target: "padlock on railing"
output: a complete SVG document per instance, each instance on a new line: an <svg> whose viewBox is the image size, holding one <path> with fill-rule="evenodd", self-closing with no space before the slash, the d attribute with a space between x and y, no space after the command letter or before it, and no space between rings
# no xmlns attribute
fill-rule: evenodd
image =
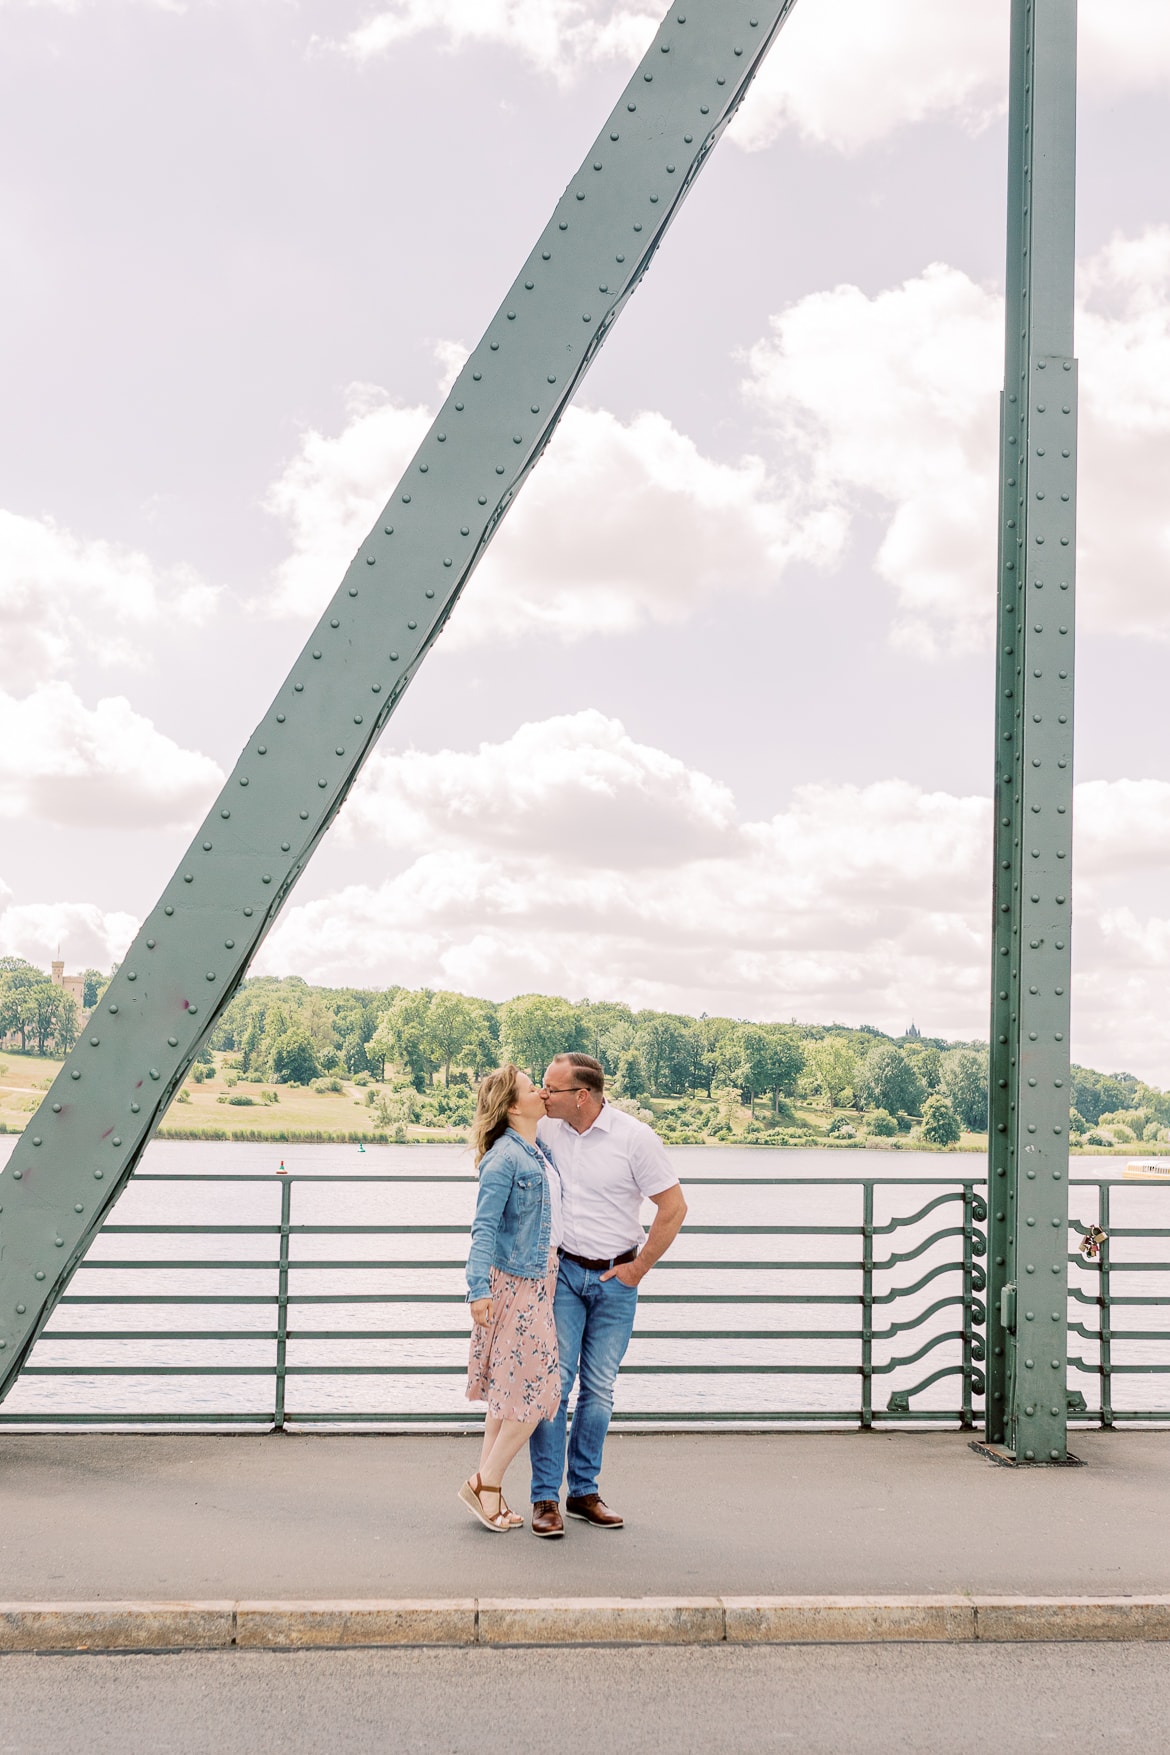
<svg viewBox="0 0 1170 1755"><path fill-rule="evenodd" d="M1080 1253L1088 1260L1093 1260L1099 1257L1101 1244L1107 1240L1108 1232L1096 1225L1090 1225L1084 1234L1080 1246Z"/></svg>

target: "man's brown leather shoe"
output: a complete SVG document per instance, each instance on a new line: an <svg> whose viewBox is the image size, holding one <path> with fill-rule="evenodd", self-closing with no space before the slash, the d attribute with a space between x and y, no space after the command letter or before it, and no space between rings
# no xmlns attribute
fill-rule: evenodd
<svg viewBox="0 0 1170 1755"><path fill-rule="evenodd" d="M577 1497L569 1496L566 1500L566 1510L569 1515L585 1521L595 1527L605 1529L615 1529L623 1527L624 1521L622 1517L608 1509L597 1493Z"/></svg>
<svg viewBox="0 0 1170 1755"><path fill-rule="evenodd" d="M557 1501L545 1501L534 1503L531 1521L531 1529L535 1535L543 1537L562 1537L564 1533L564 1525Z"/></svg>

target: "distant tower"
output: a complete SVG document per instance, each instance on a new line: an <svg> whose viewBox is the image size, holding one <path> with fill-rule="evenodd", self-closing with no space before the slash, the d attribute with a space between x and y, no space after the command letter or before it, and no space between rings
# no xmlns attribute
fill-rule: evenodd
<svg viewBox="0 0 1170 1755"><path fill-rule="evenodd" d="M921 1038L921 1034L913 1020L905 1033L905 1039L910 1040L916 1040Z"/></svg>

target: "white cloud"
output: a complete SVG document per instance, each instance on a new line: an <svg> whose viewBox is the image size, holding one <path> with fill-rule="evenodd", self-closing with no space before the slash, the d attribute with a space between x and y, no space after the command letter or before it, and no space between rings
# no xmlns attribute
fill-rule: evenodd
<svg viewBox="0 0 1170 1755"><path fill-rule="evenodd" d="M425 407L395 405L375 385L351 385L346 398L347 423L338 437L330 438L311 428L303 435L298 452L267 493L264 507L287 524L293 550L279 568L269 606L277 614L308 615L320 613L434 417Z"/></svg>
<svg viewBox="0 0 1170 1755"><path fill-rule="evenodd" d="M1002 299L955 269L936 263L914 278L871 297L850 285L812 294L773 317L770 336L750 350L745 393L773 430L813 499L845 516L867 505L879 508L886 522L874 566L896 595L895 639L922 652L983 645L990 637L995 588L997 405L1003 370ZM1170 228L1154 228L1134 239L1118 239L1089 261L1082 272L1077 344L1081 359L1080 586L1084 625L1135 635L1170 638L1170 506L1163 488L1170 471Z"/></svg>
<svg viewBox="0 0 1170 1755"><path fill-rule="evenodd" d="M376 754L368 764L342 815L342 832L353 841L384 840L402 848L475 847L491 851L536 853L552 845L559 856L594 868L615 865L638 869L724 853L739 834L733 799L728 789L660 750L634 742L619 722L593 710L522 726L505 744L481 744L476 753L457 752Z"/></svg>
<svg viewBox="0 0 1170 1755"><path fill-rule="evenodd" d="M181 748L120 697L106 698L89 710L68 684L47 683L22 700L0 692L0 818L31 820L90 829L159 828L197 821L224 779L221 769L209 757Z"/></svg>
<svg viewBox="0 0 1170 1755"><path fill-rule="evenodd" d="M10 888L0 878L0 955L19 956L45 969L60 953L71 972L89 966L104 970L123 957L140 923L129 914L101 910L93 904L70 902L43 904L15 904Z"/></svg>
<svg viewBox="0 0 1170 1755"><path fill-rule="evenodd" d="M603 409L571 408L452 617L444 645L467 645L540 631L568 641L596 632L627 632L647 623L678 623L718 591L765 591L798 559L827 564L839 548L842 520L833 506L805 507L795 495L781 496L761 459L749 455L729 464L711 459L659 413L643 413L624 423ZM366 385L350 392L347 424L336 439L311 431L265 501L289 525L293 552L279 569L272 606L279 613L316 613L338 581L427 427L428 411L395 405Z"/></svg>
<svg viewBox="0 0 1170 1755"><path fill-rule="evenodd" d="M198 625L211 613L217 594L186 566L160 570L146 555L111 542L80 539L53 522L0 510L0 686L21 686L69 671L82 659L88 664L138 666L143 663L143 639L166 619Z"/></svg>
<svg viewBox="0 0 1170 1755"><path fill-rule="evenodd" d="M977 5L947 5L931 0L806 0L790 15L729 133L747 151L765 147L787 131L844 152L858 151L905 126L938 117L975 132L1001 113L1006 105L1009 0L983 0ZM362 64L419 39L436 39L450 51L495 47L513 53L542 75L567 86L601 63L636 61L649 43L662 13L655 7L617 4L615 0L394 0L335 45ZM1170 16L1163 0L1080 0L1080 86L1086 100L1164 88L1170 81Z"/></svg>
<svg viewBox="0 0 1170 1755"><path fill-rule="evenodd" d="M784 811L765 823L741 821L727 788L664 753L633 742L613 719L585 713L522 727L510 741L471 753L388 757L354 805L353 836L423 850L397 875L376 886L354 886L289 910L263 949L259 969L330 982L382 980L443 986L498 998L529 989L622 998L630 1003L741 1016L866 1021L898 1031L913 1017L933 1034L986 1036L991 807L985 798L929 792L901 781L799 788ZM1170 966L1170 922L1141 918L1123 896L1134 868L1170 873L1170 785L1127 780L1083 786L1077 796L1077 1056L1093 1065L1123 1065L1170 1085L1170 1025L1162 1002Z"/></svg>
<svg viewBox="0 0 1170 1755"><path fill-rule="evenodd" d="M452 50L493 45L515 53L538 72L568 85L587 68L617 59L633 62L644 53L661 18L658 9L624 6L612 0L396 0L346 36L338 46L356 61L363 63L418 37L437 37Z"/></svg>

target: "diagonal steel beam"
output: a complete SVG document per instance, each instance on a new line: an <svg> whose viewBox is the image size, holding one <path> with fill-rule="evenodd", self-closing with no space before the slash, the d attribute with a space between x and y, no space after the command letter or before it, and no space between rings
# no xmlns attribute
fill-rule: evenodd
<svg viewBox="0 0 1170 1755"><path fill-rule="evenodd" d="M239 761L0 1178L0 1398L7 1391L222 1009L234 991L506 513L744 94L796 0L682 0L671 8L397 487Z"/></svg>
<svg viewBox="0 0 1170 1755"><path fill-rule="evenodd" d="M1063 1461L1067 1452L1067 1277L1072 763L1077 377L1073 348L1076 38L1076 0L1012 0L1005 390L1001 406L1000 558L997 633L994 901L990 1078L988 1440L1004 1444L1022 1462Z"/></svg>

